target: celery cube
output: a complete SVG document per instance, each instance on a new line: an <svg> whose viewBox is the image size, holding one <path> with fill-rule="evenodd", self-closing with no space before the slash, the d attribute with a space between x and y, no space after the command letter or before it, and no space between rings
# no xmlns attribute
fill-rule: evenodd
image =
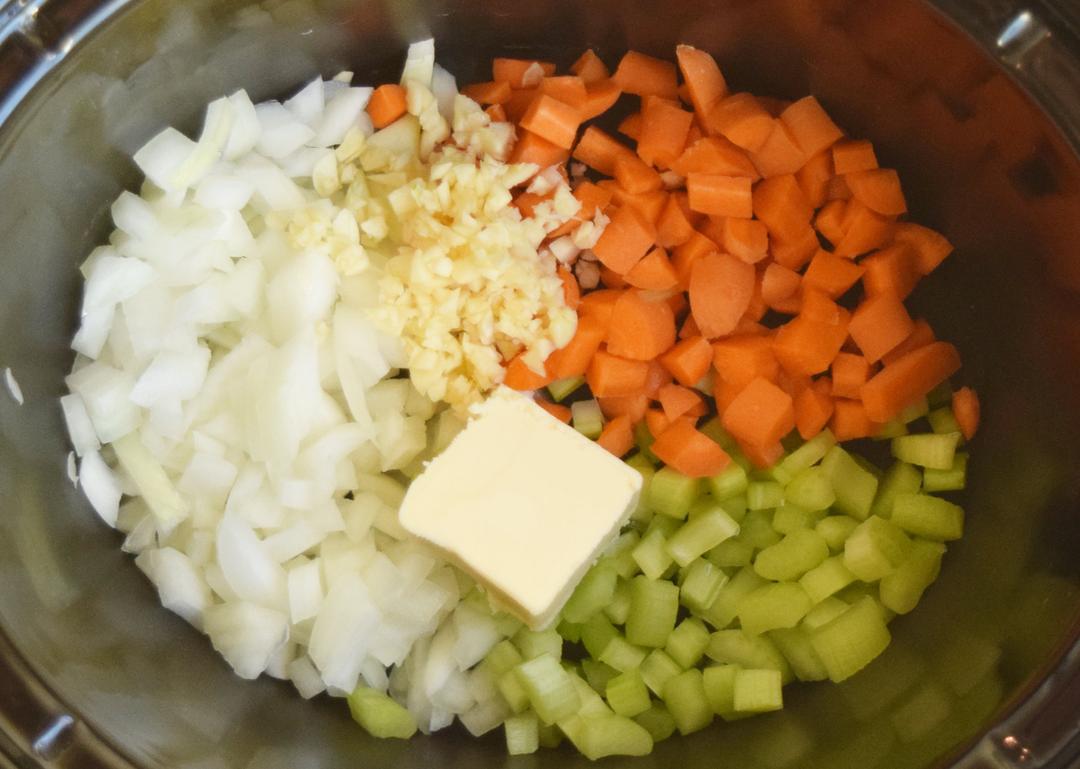
<svg viewBox="0 0 1080 769"><path fill-rule="evenodd" d="M568 377L551 382L547 387L549 393L554 401L560 402L580 388L584 383L584 377L578 376L574 377Z"/></svg>
<svg viewBox="0 0 1080 769"><path fill-rule="evenodd" d="M646 656L646 650L629 642L620 635L612 637L603 651L599 656L599 660L616 670L622 672L639 667Z"/></svg>
<svg viewBox="0 0 1080 769"><path fill-rule="evenodd" d="M818 463L836 443L836 439L830 431L826 429L782 459L776 466L792 478L800 472Z"/></svg>
<svg viewBox="0 0 1080 769"><path fill-rule="evenodd" d="M745 494L740 494L722 501L721 506L733 520L741 523L745 517L747 511L746 498Z"/></svg>
<svg viewBox="0 0 1080 769"><path fill-rule="evenodd" d="M612 638L620 634L604 614L596 614L581 626L581 641L589 655L597 660Z"/></svg>
<svg viewBox="0 0 1080 769"><path fill-rule="evenodd" d="M640 421L635 427L634 432L635 441L639 449L640 454L654 464L659 463L659 459L651 452L651 446L655 440L644 421Z"/></svg>
<svg viewBox="0 0 1080 769"><path fill-rule="evenodd" d="M829 547L823 536L811 529L798 529L786 535L780 542L765 548L759 552L754 561L754 569L758 574L766 579L778 581L793 580L822 563L829 556Z"/></svg>
<svg viewBox="0 0 1080 769"><path fill-rule="evenodd" d="M631 583L631 605L626 624L626 637L632 643L649 647L663 647L674 627L679 607L679 588L671 582L651 580L643 576L637 576Z"/></svg>
<svg viewBox="0 0 1080 769"><path fill-rule="evenodd" d="M629 612L630 604L630 596L629 581L620 578L617 582L615 590L611 600L604 609L604 613L614 624L621 625L625 624Z"/></svg>
<svg viewBox="0 0 1080 769"><path fill-rule="evenodd" d="M937 434L960 432L961 428L955 417L951 407L945 406L929 412L927 418L933 432Z"/></svg>
<svg viewBox="0 0 1080 769"><path fill-rule="evenodd" d="M505 735L508 755L526 755L536 752L539 747L539 724L536 714L531 712L527 712L508 718L504 723Z"/></svg>
<svg viewBox="0 0 1080 769"><path fill-rule="evenodd" d="M855 674L883 652L892 638L884 620L880 606L870 597L862 599L831 621L813 630L810 635L812 646L824 665L830 679L838 683Z"/></svg>
<svg viewBox="0 0 1080 769"><path fill-rule="evenodd" d="M657 515L650 520L643 534L643 538L655 531L659 532L664 536L665 540L671 537L681 527L682 522L678 519L663 515Z"/></svg>
<svg viewBox="0 0 1080 769"><path fill-rule="evenodd" d="M521 713L528 709L530 702L528 693L516 672L516 668L507 671L500 676L496 683L496 688L514 713Z"/></svg>
<svg viewBox="0 0 1080 769"><path fill-rule="evenodd" d="M750 544L756 549L763 549L780 541L781 537L774 529L772 523L773 515L772 511L757 510L748 512L741 524L739 539Z"/></svg>
<svg viewBox="0 0 1080 769"><path fill-rule="evenodd" d="M791 680L792 672L789 664L773 642L766 636L749 634L741 630L722 630L713 633L705 654L716 662L734 664L746 668L760 669L765 668L779 670L785 682Z"/></svg>
<svg viewBox="0 0 1080 769"><path fill-rule="evenodd" d="M783 707L781 675L778 671L769 669L738 669L735 674L733 698L734 709L738 712L758 713L779 710Z"/></svg>
<svg viewBox="0 0 1080 769"><path fill-rule="evenodd" d="M354 690L348 697L347 702L353 719L375 738L409 739L417 730L417 723L410 712L387 695L374 689L361 686Z"/></svg>
<svg viewBox="0 0 1080 769"><path fill-rule="evenodd" d="M661 703L653 703L649 709L634 718L635 722L645 728L650 734L655 742L660 742L670 737L676 730L675 721L666 707Z"/></svg>
<svg viewBox="0 0 1080 769"><path fill-rule="evenodd" d="M632 558L646 577L650 579L660 579L668 568L674 561L667 549L665 536L658 527L647 533L635 547L632 551ZM663 520L659 516L654 520Z"/></svg>
<svg viewBox="0 0 1080 769"><path fill-rule="evenodd" d="M649 504L656 512L680 519L685 519L691 505L701 492L701 480L683 475L670 467L663 467L655 473L649 486Z"/></svg>
<svg viewBox="0 0 1080 769"><path fill-rule="evenodd" d="M899 527L912 534L928 539L943 541L959 539L963 532L964 512L961 507L942 499L921 494L902 494L897 496L894 502L892 521Z"/></svg>
<svg viewBox="0 0 1080 769"><path fill-rule="evenodd" d="M788 534L796 530L811 528L826 515L824 510L810 511L789 501L785 502L773 512L772 525L773 529L781 535Z"/></svg>
<svg viewBox="0 0 1080 769"><path fill-rule="evenodd" d="M794 627L813 606L808 594L795 582L780 582L766 585L751 592L740 601L738 607L738 617L743 630L754 635L778 628Z"/></svg>
<svg viewBox="0 0 1080 769"><path fill-rule="evenodd" d="M939 542L916 539L907 558L891 573L882 578L879 589L881 602L886 608L899 614L906 614L915 608L925 590L937 577L945 550L945 546Z"/></svg>
<svg viewBox="0 0 1080 769"><path fill-rule="evenodd" d="M721 569L708 560L698 558L689 565L686 575L680 588L680 602L693 612L703 612L713 603L723 586L728 580L727 574Z"/></svg>
<svg viewBox="0 0 1080 769"><path fill-rule="evenodd" d="M828 679L828 674L813 648L810 641L809 632L806 628L801 626L791 628L777 629L769 632L768 636L788 661L796 677L801 681L822 681Z"/></svg>
<svg viewBox="0 0 1080 769"><path fill-rule="evenodd" d="M722 587L713 603L701 614L705 620L718 629L726 628L735 618L738 612L738 605L742 598L754 590L766 584L766 580L762 578L751 568L747 566L740 569L731 580Z"/></svg>
<svg viewBox="0 0 1080 769"><path fill-rule="evenodd" d="M775 508L784 502L784 489L781 484L773 481L751 481L746 490L748 510L761 510Z"/></svg>
<svg viewBox="0 0 1080 769"><path fill-rule="evenodd" d="M859 524L858 520L845 515L831 515L824 518L815 525L815 530L824 537L831 551L837 552L842 550L847 539Z"/></svg>
<svg viewBox="0 0 1080 769"><path fill-rule="evenodd" d="M966 485L966 480L968 457L967 453L957 452L954 459L953 465L949 470L926 469L923 474L923 489L929 493L947 491L955 491L964 489ZM917 488L910 491L918 491Z"/></svg>
<svg viewBox="0 0 1080 769"><path fill-rule="evenodd" d="M749 565L752 561L755 548L749 543L737 538L733 538L723 542L711 550L706 556L709 562L718 567L725 568L741 567Z"/></svg>
<svg viewBox="0 0 1080 769"><path fill-rule="evenodd" d="M740 465L732 463L729 467L716 476L710 478L705 482L713 498L719 501L723 501L742 494L747 490L748 478L746 471Z"/></svg>
<svg viewBox="0 0 1080 769"><path fill-rule="evenodd" d="M825 510L835 502L836 496L831 483L820 467L811 467L797 473L787 485L784 491L784 496L787 501L811 511Z"/></svg>
<svg viewBox="0 0 1080 769"><path fill-rule="evenodd" d="M609 604L614 596L618 577L613 561L601 560L587 572L563 608L562 614L569 622L582 623Z"/></svg>
<svg viewBox="0 0 1080 769"><path fill-rule="evenodd" d="M739 532L739 524L718 506L714 506L707 511L694 516L669 538L666 544L668 552L680 566L686 566L698 557Z"/></svg>
<svg viewBox="0 0 1080 769"><path fill-rule="evenodd" d="M616 755L637 756L649 755L653 748L653 739L647 730L632 720L615 714L582 716L582 723L577 744L582 753L589 759L594 761L604 757Z"/></svg>
<svg viewBox="0 0 1080 769"><path fill-rule="evenodd" d="M861 520L865 519L870 513L870 509L877 490L878 480L873 473L864 468L853 456L837 445L832 447L825 456L821 466L826 478L830 481L836 497L834 505L836 510Z"/></svg>
<svg viewBox="0 0 1080 769"><path fill-rule="evenodd" d="M854 530L845 543L843 558L843 565L863 582L873 582L890 573L908 556L911 544L910 540L894 522L875 516L871 516Z"/></svg>
<svg viewBox="0 0 1080 769"><path fill-rule="evenodd" d="M673 660L683 668L689 668L695 665L702 657L710 639L710 634L701 620L691 617L682 621L671 633L664 648Z"/></svg>
<svg viewBox="0 0 1080 769"><path fill-rule="evenodd" d="M921 467L945 470L952 468L956 448L962 436L959 432L937 434L920 434L903 436L893 439L892 452L895 458Z"/></svg>
<svg viewBox="0 0 1080 769"><path fill-rule="evenodd" d="M555 629L563 639L572 643L576 643L580 642L581 636L581 624L577 623L571 623L564 618L560 620Z"/></svg>
<svg viewBox="0 0 1080 769"><path fill-rule="evenodd" d="M529 660L547 654L556 659L561 658L563 640L555 628L549 628L543 631L532 631L527 628L523 628L515 634L513 641L522 654L525 660Z"/></svg>
<svg viewBox="0 0 1080 769"><path fill-rule="evenodd" d="M909 431L905 422L898 418L889 421L882 425L872 437L876 441L890 440L897 437L908 434Z"/></svg>
<svg viewBox="0 0 1080 769"><path fill-rule="evenodd" d="M542 747L552 749L559 747L565 737L559 726L553 724L549 725L540 723L538 731L539 735L539 745Z"/></svg>
<svg viewBox="0 0 1080 769"><path fill-rule="evenodd" d="M895 497L901 493L918 492L922 486L923 474L918 468L908 463L897 461L885 473L872 506L871 513L883 518L890 518Z"/></svg>
<svg viewBox="0 0 1080 769"><path fill-rule="evenodd" d="M704 689L708 700L715 714L722 716L727 716L735 712L734 701L734 691L735 679L739 666L730 664L705 667L702 672Z"/></svg>
<svg viewBox="0 0 1080 769"><path fill-rule="evenodd" d="M816 567L808 571L799 579L799 583L807 593L815 605L838 592L856 580L856 576L844 565L842 556L831 556Z"/></svg>
<svg viewBox="0 0 1080 769"><path fill-rule="evenodd" d="M599 404L594 398L575 402L571 404L572 424L576 430L591 439L598 438L603 429L604 421Z"/></svg>
<svg viewBox="0 0 1080 769"><path fill-rule="evenodd" d="M683 672L668 680L664 686L663 697L664 702L674 719L680 734L686 735L704 728L710 724L714 716L713 710L705 693L701 670L691 669Z"/></svg>
<svg viewBox="0 0 1080 769"><path fill-rule="evenodd" d="M653 649L646 657L639 668L644 682L657 696L661 696L664 686L669 679L682 672L682 668L662 649Z"/></svg>
<svg viewBox="0 0 1080 769"><path fill-rule="evenodd" d="M900 412L899 421L908 424L918 419L927 415L930 409L930 404L925 396L914 403L905 408Z"/></svg>
<svg viewBox="0 0 1080 769"><path fill-rule="evenodd" d="M563 669L555 657L546 654L520 664L514 671L523 687L533 708L542 720L549 724L568 717L576 713L581 705L581 700L571 675Z"/></svg>
<svg viewBox="0 0 1080 769"><path fill-rule="evenodd" d="M640 541L640 536L637 531L629 530L622 533L609 548L606 556L613 564L618 575L624 579L628 579L633 576L639 571L639 567L633 556L633 551Z"/></svg>
<svg viewBox="0 0 1080 769"><path fill-rule="evenodd" d="M595 691L600 694L605 693L608 681L619 675L619 671L602 662L588 658L584 658L581 662L582 671L589 686Z"/></svg>
<svg viewBox="0 0 1080 769"><path fill-rule="evenodd" d="M616 676L607 682L606 698L610 707L616 714L627 717L634 717L649 709L651 701L649 692L638 669L631 669Z"/></svg>
<svg viewBox="0 0 1080 769"><path fill-rule="evenodd" d="M524 660L520 652L514 644L509 640L504 639L493 646L481 664L489 671L492 677L496 679L506 672L514 668Z"/></svg>
<svg viewBox="0 0 1080 769"><path fill-rule="evenodd" d="M834 596L830 596L819 603L804 617L801 626L808 630L812 630L825 624L846 611L849 607L848 603Z"/></svg>

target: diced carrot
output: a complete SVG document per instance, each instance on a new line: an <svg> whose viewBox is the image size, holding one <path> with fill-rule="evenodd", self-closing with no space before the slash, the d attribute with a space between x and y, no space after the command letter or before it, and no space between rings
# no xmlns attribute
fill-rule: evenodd
<svg viewBox="0 0 1080 769"><path fill-rule="evenodd" d="M374 127L380 129L389 125L405 114L407 110L406 95L405 89L401 85L395 84L385 84L376 88L371 94L366 108Z"/></svg>
<svg viewBox="0 0 1080 769"><path fill-rule="evenodd" d="M832 375L832 395L837 397L858 399L862 385L870 378L871 366L864 356L850 353L840 352L833 362L831 369Z"/></svg>
<svg viewBox="0 0 1080 769"><path fill-rule="evenodd" d="M845 180L854 197L875 212L888 216L900 215L908 211L897 172L892 169L874 169L846 174Z"/></svg>
<svg viewBox="0 0 1080 769"><path fill-rule="evenodd" d="M761 147L751 155L753 162L763 177L767 178L795 173L805 165L808 157L798 145L785 124L775 119L772 130Z"/></svg>
<svg viewBox="0 0 1080 769"><path fill-rule="evenodd" d="M658 360L673 376L681 384L688 387L694 387L707 373L713 361L714 352L708 342L701 336L689 336L678 342L666 352L659 356Z"/></svg>
<svg viewBox="0 0 1080 769"><path fill-rule="evenodd" d="M692 210L711 215L749 218L753 216L752 184L750 179L743 177L733 177L714 174L692 173L688 175L686 183L690 206Z"/></svg>
<svg viewBox="0 0 1080 769"><path fill-rule="evenodd" d="M671 170L684 177L695 172L749 177L752 181L760 178L760 174L745 151L721 136L711 136L699 139L692 143L688 142L686 147L678 158L672 163Z"/></svg>
<svg viewBox="0 0 1080 769"><path fill-rule="evenodd" d="M512 90L510 98L502 105L506 111L507 115L511 122L518 123L531 105L538 93L538 88L534 87L518 89Z"/></svg>
<svg viewBox="0 0 1080 769"><path fill-rule="evenodd" d="M693 317L692 312L686 316L680 329L678 336L680 340L690 339L694 337L700 336L700 331L697 327L696 322Z"/></svg>
<svg viewBox="0 0 1080 769"><path fill-rule="evenodd" d="M600 281L605 287L615 289L626 289L628 285L622 276L601 264L600 267Z"/></svg>
<svg viewBox="0 0 1080 769"><path fill-rule="evenodd" d="M642 126L636 152L645 162L661 168L669 168L682 154L690 127L693 121L693 114L659 99L646 99L642 112Z"/></svg>
<svg viewBox="0 0 1080 769"><path fill-rule="evenodd" d="M656 436L664 432L671 423L672 420L666 415L662 409L650 408L645 411L644 419L651 435Z"/></svg>
<svg viewBox="0 0 1080 769"><path fill-rule="evenodd" d="M678 277L664 249L658 247L653 249L632 268L625 276L625 281L630 285L641 289L657 291L666 291L678 287Z"/></svg>
<svg viewBox="0 0 1080 769"><path fill-rule="evenodd" d="M932 328L926 320L921 318L914 321L914 328L907 338L883 357L882 362L886 365L890 365L908 353L936 341L936 337Z"/></svg>
<svg viewBox="0 0 1080 769"><path fill-rule="evenodd" d="M600 398L596 398L606 419L612 419L625 414L634 425L644 419L649 402L649 397L643 393L636 395Z"/></svg>
<svg viewBox="0 0 1080 769"><path fill-rule="evenodd" d="M832 147L831 152L835 173L840 175L869 170L878 168L878 162L871 142L864 140L845 140L837 143Z"/></svg>
<svg viewBox="0 0 1080 769"><path fill-rule="evenodd" d="M569 149L573 144L581 119L578 109L546 94L540 92L534 99L519 122L521 128L537 135L564 149Z"/></svg>
<svg viewBox="0 0 1080 769"><path fill-rule="evenodd" d="M710 477L718 474L730 464L731 460L727 453L714 441L696 429L691 420L683 418L672 422L669 427L656 437L651 447L651 451L668 466L689 477Z"/></svg>
<svg viewBox="0 0 1080 769"><path fill-rule="evenodd" d="M552 380L584 375L592 359L597 352L607 333L606 322L594 315L582 314L579 318L574 336L567 345L552 352L546 360L545 367L548 373L552 376Z"/></svg>
<svg viewBox="0 0 1080 769"><path fill-rule="evenodd" d="M569 154L565 148L560 147L545 139L528 131L521 130L511 152L510 160L514 163L534 163L542 168L563 163L567 160Z"/></svg>
<svg viewBox="0 0 1080 769"><path fill-rule="evenodd" d="M670 421L684 415L693 416L702 416L707 410L701 395L694 390L678 384L667 384L660 388L656 395L665 415Z"/></svg>
<svg viewBox="0 0 1080 769"><path fill-rule="evenodd" d="M466 86L462 91L464 95L483 105L501 105L507 102L511 96L511 88L508 82L489 81Z"/></svg>
<svg viewBox="0 0 1080 769"><path fill-rule="evenodd" d="M813 387L802 390L794 398L794 405L797 431L804 440L808 440L821 432L831 417L834 409L834 402L831 396Z"/></svg>
<svg viewBox="0 0 1080 769"><path fill-rule="evenodd" d="M636 51L628 51L620 61L612 78L622 91L640 96L654 95L674 100L678 98L677 78L675 65L671 62L655 58Z"/></svg>
<svg viewBox="0 0 1080 769"><path fill-rule="evenodd" d="M596 126L587 126L573 151L573 158L605 175L612 176L614 172L615 159L619 156L632 151L627 147Z"/></svg>
<svg viewBox="0 0 1080 769"><path fill-rule="evenodd" d="M586 101L581 110L581 116L582 122L599 116L612 107L618 100L622 92L618 85L608 79L586 84Z"/></svg>
<svg viewBox="0 0 1080 769"><path fill-rule="evenodd" d="M571 65L570 70L587 84L604 80L610 77L610 73L607 67L593 49L588 49Z"/></svg>
<svg viewBox="0 0 1080 769"><path fill-rule="evenodd" d="M594 355L586 373L586 381L595 397L624 396L634 395L643 392L646 384L649 365L644 361L627 359L614 355L601 349Z"/></svg>
<svg viewBox="0 0 1080 769"><path fill-rule="evenodd" d="M663 248L673 248L686 242L693 234L693 226L686 217L675 195L671 195L666 202L657 224L657 241Z"/></svg>
<svg viewBox="0 0 1080 769"><path fill-rule="evenodd" d="M758 99L762 106L772 117L779 118L783 111L791 105L791 101L769 96L757 96Z"/></svg>
<svg viewBox="0 0 1080 769"><path fill-rule="evenodd" d="M816 231L810 224L806 222L795 234L782 237L770 237L770 252L775 262L792 270L799 270L809 261L820 246Z"/></svg>
<svg viewBox="0 0 1080 769"><path fill-rule="evenodd" d="M694 226L704 218L704 215L693 211L689 205L689 197L684 189L674 191L670 193L672 199L674 199L679 206L688 222Z"/></svg>
<svg viewBox="0 0 1080 769"><path fill-rule="evenodd" d="M644 394L651 399L656 400L660 388L673 382L673 376L660 364L658 360L655 359L648 361L648 370Z"/></svg>
<svg viewBox="0 0 1080 769"><path fill-rule="evenodd" d="M758 377L749 382L723 412L722 423L724 427L735 439L756 446L767 446L777 442L795 428L795 417L792 397L768 379Z"/></svg>
<svg viewBox="0 0 1080 769"><path fill-rule="evenodd" d="M914 249L917 268L922 275L926 275L936 269L953 250L952 244L941 234L931 229L912 222L903 222L897 224L895 228L894 237L897 242L908 244Z"/></svg>
<svg viewBox="0 0 1080 769"><path fill-rule="evenodd" d="M630 207L623 206L616 210L593 249L594 253L603 264L619 274L626 274L642 258L655 243L655 228Z"/></svg>
<svg viewBox="0 0 1080 769"><path fill-rule="evenodd" d="M706 126L711 134L720 134L738 146L750 152L758 152L770 136L775 122L772 116L755 97L747 93L737 93L726 97L717 102L706 118Z"/></svg>
<svg viewBox="0 0 1080 769"><path fill-rule="evenodd" d="M792 103L781 113L780 118L805 156L810 157L830 147L843 136L843 132L835 124L814 96L807 96Z"/></svg>
<svg viewBox="0 0 1080 769"><path fill-rule="evenodd" d="M628 193L616 183L608 188L612 195L612 201L615 206L629 208L636 212L642 219L654 228L667 201L668 193L662 190L656 190L635 194ZM597 183L603 185L604 181Z"/></svg>
<svg viewBox="0 0 1080 769"><path fill-rule="evenodd" d="M701 257L718 251L717 244L700 233L695 231L688 241L674 249L671 258L673 266L679 279L679 285L684 291L688 289L694 265Z"/></svg>
<svg viewBox="0 0 1080 769"><path fill-rule="evenodd" d="M815 214L813 227L833 245L837 244L843 239L845 232L845 214L848 202L841 200L834 200L828 202Z"/></svg>
<svg viewBox="0 0 1080 769"><path fill-rule="evenodd" d="M752 264L759 262L768 255L769 242L767 227L758 220L729 217L724 220L722 236L722 244L725 250L745 262Z"/></svg>
<svg viewBox="0 0 1080 769"><path fill-rule="evenodd" d="M554 197L552 193L541 194L525 191L518 194L512 201L512 205L520 211L523 217L531 217L534 215L536 206L542 203L550 201Z"/></svg>
<svg viewBox="0 0 1080 769"><path fill-rule="evenodd" d="M576 310L580 302L581 296L580 287L576 278L568 267L561 265L557 268L557 272L563 284L563 290L564 302L569 309Z"/></svg>
<svg viewBox="0 0 1080 769"><path fill-rule="evenodd" d="M713 343L713 363L719 375L727 382L737 386L743 386L760 377L774 382L781 371L773 351L771 338L764 335L737 335Z"/></svg>
<svg viewBox="0 0 1080 769"><path fill-rule="evenodd" d="M765 446L759 446L741 441L737 441L739 448L743 455L757 468L766 469L776 464L785 452L783 446L779 441Z"/></svg>
<svg viewBox="0 0 1080 769"><path fill-rule="evenodd" d="M753 212L756 217L764 222L770 233L779 239L788 240L803 236L813 214L813 210L806 198L795 177L789 174L766 179L755 185L753 192Z"/></svg>
<svg viewBox="0 0 1080 769"><path fill-rule="evenodd" d="M952 409L955 418L960 427L962 433L967 440L971 440L977 431L980 420L981 410L980 403L977 393L971 387L963 387L953 392L952 403Z"/></svg>
<svg viewBox="0 0 1080 769"><path fill-rule="evenodd" d="M579 76L558 76L546 77L538 84L538 93L547 95L579 111L583 110L587 100L586 84Z"/></svg>
<svg viewBox="0 0 1080 769"><path fill-rule="evenodd" d="M661 292L668 294L667 298L664 300L672 310L676 318L683 314L688 308L689 304L685 292L676 290L675 291Z"/></svg>
<svg viewBox="0 0 1080 769"><path fill-rule="evenodd" d="M719 246L722 246L724 238L724 223L728 217L720 216L706 216L698 225L698 231L704 235Z"/></svg>
<svg viewBox="0 0 1080 769"><path fill-rule="evenodd" d="M870 363L876 362L906 339L914 329L914 324L901 300L894 295L888 294L881 294L865 298L854 312L849 327L849 334Z"/></svg>
<svg viewBox="0 0 1080 769"><path fill-rule="evenodd" d="M848 291L859 280L863 273L863 267L848 259L844 259L824 250L819 249L812 259L803 277L805 285L814 286L835 300Z"/></svg>
<svg viewBox="0 0 1080 769"><path fill-rule="evenodd" d="M571 423L572 413L570 408L561 404L553 403L544 399L537 399L535 403L561 422L568 424Z"/></svg>
<svg viewBox="0 0 1080 769"><path fill-rule="evenodd" d="M539 375L527 366L520 355L507 362L503 384L512 389L522 391L535 390L545 386L554 379L547 375Z"/></svg>
<svg viewBox="0 0 1080 769"><path fill-rule="evenodd" d="M807 319L835 325L840 322L843 316L840 306L824 292L813 286L807 285L804 281L802 296L800 314Z"/></svg>
<svg viewBox="0 0 1080 769"><path fill-rule="evenodd" d="M507 122L508 118L505 110L503 106L495 103L494 105L490 105L483 110L488 115L492 122Z"/></svg>
<svg viewBox="0 0 1080 769"><path fill-rule="evenodd" d="M593 317L603 325L605 336L610 323L615 303L622 296L623 291L607 288L590 291L583 296L579 304L579 316L583 317L588 316Z"/></svg>
<svg viewBox="0 0 1080 769"><path fill-rule="evenodd" d="M661 301L647 301L638 291L628 290L615 303L606 341L608 350L611 354L634 360L650 361L668 349L675 343L676 334L674 316L669 306Z"/></svg>
<svg viewBox="0 0 1080 769"><path fill-rule="evenodd" d="M761 291L761 281L760 276L755 270L755 276L751 298L746 310L736 327L738 329L740 325L753 323L757 324L767 313L769 309L762 296Z"/></svg>
<svg viewBox="0 0 1080 769"><path fill-rule="evenodd" d="M717 410L718 415L722 416L724 412L741 392L746 384L741 384L729 383L721 377L717 376L714 382L713 392L714 404Z"/></svg>
<svg viewBox="0 0 1080 769"><path fill-rule="evenodd" d="M830 429L837 441L848 441L872 436L880 430L881 425L869 419L862 401L845 398L836 398L834 402L834 410L830 423Z"/></svg>
<svg viewBox="0 0 1080 769"><path fill-rule="evenodd" d="M635 155L627 154L616 157L614 172L614 176L620 187L630 194L635 195L662 189L663 181L656 170Z"/></svg>
<svg viewBox="0 0 1080 769"><path fill-rule="evenodd" d="M519 89L525 87L535 86L541 78L554 75L556 67L554 63L532 60L505 58L494 58L492 66L493 80L509 83L512 88ZM531 82L526 82L527 78Z"/></svg>
<svg viewBox="0 0 1080 769"><path fill-rule="evenodd" d="M773 343L775 355L783 367L792 374L812 376L827 370L841 349L848 335L848 319L846 311L840 310L840 319L836 324L813 319L805 315L805 295L804 291L804 309L800 314L777 330Z"/></svg>
<svg viewBox="0 0 1080 769"><path fill-rule="evenodd" d="M863 270L862 283L867 295L891 294L901 299L906 298L915 287L920 278L916 263L916 256L910 247L903 243L896 243L864 257L859 263Z"/></svg>
<svg viewBox="0 0 1080 769"><path fill-rule="evenodd" d="M777 309L777 305L792 297L797 297L801 286L801 278L798 273L778 263L774 262L766 266L762 279L762 298L772 309Z"/></svg>
<svg viewBox="0 0 1080 769"><path fill-rule="evenodd" d="M640 140L643 120L642 112L635 112L630 114L620 122L617 128L618 132L635 141Z"/></svg>
<svg viewBox="0 0 1080 769"><path fill-rule="evenodd" d="M727 84L714 58L708 53L688 45L677 45L676 52L678 65L686 85L689 97L694 109L702 119L706 118L714 107L727 93Z"/></svg>
<svg viewBox="0 0 1080 769"><path fill-rule="evenodd" d="M894 225L894 218L880 214L870 209L858 199L852 199L846 203L844 214L844 236L835 246L834 252L839 256L854 257L866 253L882 246L891 238Z"/></svg>
<svg viewBox="0 0 1080 769"><path fill-rule="evenodd" d="M634 439L631 421L627 415L621 415L609 421L605 424L596 442L617 457L621 457L628 453L634 446Z"/></svg>
<svg viewBox="0 0 1080 769"><path fill-rule="evenodd" d="M862 388L861 395L869 418L880 423L887 422L960 369L960 356L955 347L947 342L934 342L906 354L874 375Z"/></svg>
<svg viewBox="0 0 1080 769"><path fill-rule="evenodd" d="M603 210L611 203L612 197L610 192L587 180L581 180L574 189L574 197L582 204L577 216L583 219L590 219L594 216L597 209Z"/></svg>
<svg viewBox="0 0 1080 769"><path fill-rule="evenodd" d="M685 82L679 85L678 90L679 100L684 104L693 106L690 92Z"/></svg>
<svg viewBox="0 0 1080 769"><path fill-rule="evenodd" d="M837 175L829 179L828 185L826 191L826 199L830 201L833 200L849 200L852 196L851 190L848 186L844 176Z"/></svg>
<svg viewBox="0 0 1080 769"><path fill-rule="evenodd" d="M696 260L691 272L689 288L691 310L704 336L714 338L727 335L735 328L749 305L754 293L755 277L754 268L730 255L722 253L707 254Z"/></svg>
<svg viewBox="0 0 1080 769"><path fill-rule="evenodd" d="M833 175L832 154L827 151L823 151L811 157L801 169L796 173L796 178L809 204L814 208L819 208L826 203L829 183Z"/></svg>

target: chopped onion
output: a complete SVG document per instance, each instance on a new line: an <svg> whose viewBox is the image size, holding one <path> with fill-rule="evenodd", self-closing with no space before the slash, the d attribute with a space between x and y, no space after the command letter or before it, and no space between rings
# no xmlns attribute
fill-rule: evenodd
<svg viewBox="0 0 1080 769"><path fill-rule="evenodd" d="M214 646L225 658L236 673L243 678L252 679L265 671L274 655L287 640L289 631L287 618L284 613L245 601L231 601L208 607L204 613L204 628Z"/></svg>
<svg viewBox="0 0 1080 769"><path fill-rule="evenodd" d="M435 52L434 39L429 39L409 44L400 83L404 85L411 81L415 81L429 88L432 84L433 73L435 64Z"/></svg>
<svg viewBox="0 0 1080 769"><path fill-rule="evenodd" d="M119 504L122 494L119 482L97 451L93 451L83 455L79 470L79 479L84 493L95 511L109 526L115 527L119 509Z"/></svg>

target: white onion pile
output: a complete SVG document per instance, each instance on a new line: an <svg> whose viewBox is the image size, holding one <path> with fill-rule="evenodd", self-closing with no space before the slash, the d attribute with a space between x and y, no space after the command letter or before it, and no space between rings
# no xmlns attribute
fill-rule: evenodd
<svg viewBox="0 0 1080 769"><path fill-rule="evenodd" d="M346 249L360 236L354 222L299 248L281 226L299 211L319 211L318 170L334 164L336 146L370 137L373 128L364 110L372 89L352 87L347 73L332 80L315 79L287 101L254 105L243 90L210 104L197 142L170 128L153 138L134 157L147 178L140 195L124 192L111 207L116 230L80 267L86 280L74 366L61 404L79 462L77 480L104 522L126 533L124 548L157 587L163 605L206 633L237 674L249 679L264 674L291 679L303 696L348 694L359 684L389 692L409 708L424 731L446 727L457 714L477 734L493 727L507 715L491 681L470 670L496 642L517 630L517 622L491 612L464 577L407 538L395 514L409 478L460 429L460 419L426 399L398 372L405 362L399 340L384 335L368 318L378 293L379 270L358 262L346 271L327 243ZM405 74L430 86L441 108L453 104L457 92L452 76L435 66L431 41L412 47Z"/></svg>

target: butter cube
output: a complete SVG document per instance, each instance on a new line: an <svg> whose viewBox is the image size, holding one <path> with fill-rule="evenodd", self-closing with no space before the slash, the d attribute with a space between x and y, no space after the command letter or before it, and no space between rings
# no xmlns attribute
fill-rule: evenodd
<svg viewBox="0 0 1080 769"><path fill-rule="evenodd" d="M407 531L432 545L471 576L505 609L534 629L543 629L553 621L582 577L618 533L636 506L642 485L639 473L569 426L552 417L528 397L501 387L482 405L467 426L411 484L400 509L400 522Z"/></svg>

